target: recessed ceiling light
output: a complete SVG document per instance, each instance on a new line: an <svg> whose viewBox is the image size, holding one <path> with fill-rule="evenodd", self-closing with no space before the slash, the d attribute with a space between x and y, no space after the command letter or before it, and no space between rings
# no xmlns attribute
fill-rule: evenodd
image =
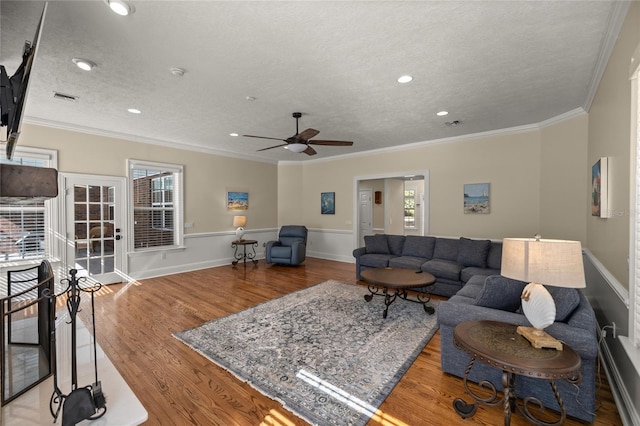
<svg viewBox="0 0 640 426"><path fill-rule="evenodd" d="M246 96L246 100L251 102L256 100L256 97L250 96Z"/></svg>
<svg viewBox="0 0 640 426"><path fill-rule="evenodd" d="M234 137L238 137L239 135L240 134L233 132L235 133L230 133L230 136Z"/></svg>
<svg viewBox="0 0 640 426"><path fill-rule="evenodd" d="M184 69L175 67L170 69L171 74L177 77L181 77L184 75L186 71Z"/></svg>
<svg viewBox="0 0 640 426"><path fill-rule="evenodd" d="M141 114L141 110L134 108L129 108L127 111L133 114Z"/></svg>
<svg viewBox="0 0 640 426"><path fill-rule="evenodd" d="M112 11L119 15L124 16L126 16L132 12L131 6L121 0L108 0L108 4Z"/></svg>
<svg viewBox="0 0 640 426"><path fill-rule="evenodd" d="M439 113L438 111L436 115L439 116L445 116L449 114L448 111L440 111Z"/></svg>
<svg viewBox="0 0 640 426"><path fill-rule="evenodd" d="M413 77L409 75L404 75L400 77L396 80L400 83L407 83L413 80Z"/></svg>
<svg viewBox="0 0 640 426"><path fill-rule="evenodd" d="M81 69L85 71L91 71L96 65L95 63L86 59L78 58L72 58L72 62Z"/></svg>

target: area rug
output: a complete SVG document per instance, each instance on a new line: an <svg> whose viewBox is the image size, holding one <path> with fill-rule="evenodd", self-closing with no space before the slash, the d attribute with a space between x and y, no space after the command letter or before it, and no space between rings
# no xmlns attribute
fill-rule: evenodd
<svg viewBox="0 0 640 426"><path fill-rule="evenodd" d="M437 330L436 315L428 315L421 305L398 299L390 306L387 318L383 320L384 301L383 297L374 297L371 302L366 302L363 296L368 293L366 287L330 280L204 324L192 329L176 333L175 337L265 395L282 403L284 407L313 425L364 425L370 419Z"/></svg>

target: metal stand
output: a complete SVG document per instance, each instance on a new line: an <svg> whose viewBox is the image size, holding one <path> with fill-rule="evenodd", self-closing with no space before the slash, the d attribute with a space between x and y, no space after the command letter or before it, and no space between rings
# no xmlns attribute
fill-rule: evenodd
<svg viewBox="0 0 640 426"><path fill-rule="evenodd" d="M50 411L56 422L65 401L72 407L73 413L63 409L63 425L67 423L66 417L72 418L68 424L76 424L76 420L94 420L103 416L107 412L106 400L103 394L97 372L95 316L94 299L94 293L101 289L102 284L97 282L95 287L86 288L80 287L80 282L86 281L86 277L76 278L77 270L71 268L70 273L71 279L61 279L61 283L68 283L67 287L60 295L67 294L67 308L70 315L71 333L71 360L72 364L71 371L72 377L71 381L72 388L70 393L65 395L58 386L57 375L57 369L54 375L54 390L50 402ZM92 318L94 337L94 355L95 383L81 388L77 387L77 367L76 324L77 314L80 310L81 292L91 293ZM55 337L53 342L55 346Z"/></svg>

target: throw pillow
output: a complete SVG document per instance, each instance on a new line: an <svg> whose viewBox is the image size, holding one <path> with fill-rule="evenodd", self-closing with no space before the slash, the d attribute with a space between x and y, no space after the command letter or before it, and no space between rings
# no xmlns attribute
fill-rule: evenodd
<svg viewBox="0 0 640 426"><path fill-rule="evenodd" d="M366 236L364 237L366 252L368 254L390 254L386 235L382 234L378 234L371 236Z"/></svg>
<svg viewBox="0 0 640 426"><path fill-rule="evenodd" d="M523 290L527 283L521 281L515 280L499 275L493 275L486 278L484 286L477 296L475 305L511 312L516 312L522 302L520 298Z"/></svg>
<svg viewBox="0 0 640 426"><path fill-rule="evenodd" d="M403 256L410 256L428 259L432 259L436 239L435 237L421 236L407 236L404 245L402 253Z"/></svg>
<svg viewBox="0 0 640 426"><path fill-rule="evenodd" d="M456 262L459 248L459 239L444 238L440 238L436 238L435 246L433 256L434 259L439 259L452 261Z"/></svg>
<svg viewBox="0 0 640 426"><path fill-rule="evenodd" d="M577 289L551 286L545 286L553 298L556 305L556 315L555 320L561 322L566 322L580 303L580 297Z"/></svg>
<svg viewBox="0 0 640 426"><path fill-rule="evenodd" d="M491 244L491 240L474 240L462 237L461 236L457 259L457 262L465 266L471 266L483 268L486 268L487 264L487 258Z"/></svg>
<svg viewBox="0 0 640 426"><path fill-rule="evenodd" d="M387 242L389 249L390 254L398 256L401 256L406 237L403 235L387 235Z"/></svg>

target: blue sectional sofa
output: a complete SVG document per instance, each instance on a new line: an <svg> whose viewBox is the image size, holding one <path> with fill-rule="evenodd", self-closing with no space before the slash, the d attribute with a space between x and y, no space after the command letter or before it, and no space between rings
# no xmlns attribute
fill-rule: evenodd
<svg viewBox="0 0 640 426"><path fill-rule="evenodd" d="M356 276L359 280L361 271L368 268L383 267L405 268L425 271L435 275L436 283L428 288L430 293L448 297L453 296L472 277L476 275L488 276L501 273L502 242L464 238L448 238L429 236L409 236L385 234L377 234L364 237L365 246L354 250L353 255L356 260Z"/></svg>
<svg viewBox="0 0 640 426"><path fill-rule="evenodd" d="M471 278L457 294L438 304L437 313L441 336L441 366L443 372L463 377L470 357L466 352L455 347L453 341L453 333L456 326L462 322L474 320L492 320L518 325L530 326L520 307L520 296L526 283L497 275L488 277L478 276ZM576 386L564 380L557 381L558 390L564 402L567 415L589 422L593 422L595 409L595 382L598 347L596 330L597 324L594 312L583 293L579 289L554 287L547 287L556 304L556 320L552 325L545 329L550 335L570 346L580 356L582 363L581 370L582 382ZM521 397L535 396L547 407L555 410L559 408L548 381L518 376L516 380L516 394ZM502 371L481 362L475 362L468 379L476 383L485 379L491 381L497 389L502 389L501 380ZM471 401L469 395L459 395L464 399Z"/></svg>

